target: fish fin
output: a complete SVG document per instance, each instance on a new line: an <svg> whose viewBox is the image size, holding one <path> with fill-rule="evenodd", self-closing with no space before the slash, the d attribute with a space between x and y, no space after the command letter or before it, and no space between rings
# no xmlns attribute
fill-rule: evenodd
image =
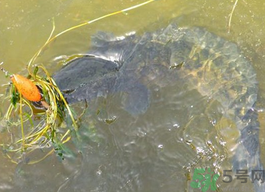
<svg viewBox="0 0 265 192"><path fill-rule="evenodd" d="M150 104L150 93L147 87L142 84L138 82L134 82L131 86L127 87L122 94L122 104L124 109L128 112L133 115L137 115L142 114L146 112Z"/></svg>

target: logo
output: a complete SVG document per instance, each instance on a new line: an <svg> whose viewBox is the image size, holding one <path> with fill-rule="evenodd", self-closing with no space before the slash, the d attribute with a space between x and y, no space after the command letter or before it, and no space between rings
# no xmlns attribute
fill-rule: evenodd
<svg viewBox="0 0 265 192"><path fill-rule="evenodd" d="M212 191L216 191L217 187L216 186L216 182L219 177L219 175L218 174L214 174L214 172L211 172L210 168L207 169L207 171L203 168L196 168L194 171L193 177L192 178L192 182L190 184L191 187L194 188L201 188L202 192L206 192L209 188L210 187Z"/></svg>
<svg viewBox="0 0 265 192"><path fill-rule="evenodd" d="M210 168L207 169L203 168L195 168L194 172L190 186L193 188L200 188L202 192L206 192L209 188L213 191L217 190L216 182L220 175L216 174L210 170ZM247 182L249 178L253 184L255 181L260 183L264 183L265 179L265 170L253 170L249 173L248 170L244 169L240 170L236 170L235 175L234 175L236 179L241 181L241 183L247 183ZM232 175L233 171L231 170L224 170L222 175L223 177L222 181L225 183L231 183L233 179Z"/></svg>

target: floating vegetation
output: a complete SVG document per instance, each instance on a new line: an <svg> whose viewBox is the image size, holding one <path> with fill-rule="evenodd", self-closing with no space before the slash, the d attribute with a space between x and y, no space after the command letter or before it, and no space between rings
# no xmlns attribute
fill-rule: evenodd
<svg viewBox="0 0 265 192"><path fill-rule="evenodd" d="M145 5L156 0L149 0L131 7L115 12L103 16L90 21L85 22L67 29L53 36L55 25L53 22L53 27L50 36L41 48L36 52L27 65L27 69L28 75L25 77L18 74L10 74L2 68L1 69L6 75L6 76L11 78L12 83L9 90L10 94L5 99L11 101L4 118L1 123L1 126L4 126L10 139L7 143L2 143L1 145L7 157L14 163L18 163L26 159L24 154L28 154L33 152L37 149L50 149L43 156L35 160L27 160L28 165L39 162L45 158L53 152L63 159L64 158L64 154L67 149L64 144L70 140L73 134L78 135L76 131L78 130L77 119L67 103L52 77L43 65L34 65L34 62L46 46L51 42L60 36L68 32L111 16L123 13L126 14L127 12ZM61 126L67 114L71 120L71 126ZM8 128L19 127L20 129L20 133L12 134L14 133Z"/></svg>
<svg viewBox="0 0 265 192"><path fill-rule="evenodd" d="M12 126L20 125L21 132L19 136L15 136L14 142L2 144L2 146L6 152L17 152L21 154L33 151L41 146L45 146L49 147L51 144L56 150L58 146L66 142L70 139L70 129L63 132L58 132L57 129L64 118L65 108L71 118L73 130L77 130L77 126L76 121L68 105L56 84L43 66L36 66L32 77L26 78L20 75L11 75L12 84L10 91L10 96L6 98L11 100L10 104L4 118L8 122L7 125ZM45 77L40 77L37 73L40 69L45 73ZM41 119L35 126L33 117ZM41 109L37 111L34 107L37 105ZM25 122L29 122L25 128L24 124ZM12 159L13 163L17 161ZM63 158L62 154L58 154ZM17 120L17 113L19 117Z"/></svg>
<svg viewBox="0 0 265 192"><path fill-rule="evenodd" d="M231 11L229 15L228 26L228 33L230 33L231 29L231 25L233 14L237 5L238 1L239 0L236 0Z"/></svg>

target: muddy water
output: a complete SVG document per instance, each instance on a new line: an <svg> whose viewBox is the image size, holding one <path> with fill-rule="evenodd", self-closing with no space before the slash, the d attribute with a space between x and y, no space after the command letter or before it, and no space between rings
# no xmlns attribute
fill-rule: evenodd
<svg viewBox="0 0 265 192"><path fill-rule="evenodd" d="M54 153L38 164L27 165L28 160L23 161L18 165L12 164L1 152L0 165L1 169L0 180L0 191L170 191L196 190L189 187L189 182L186 175L190 166L207 166L216 171L231 169L231 162L232 150L236 145L237 132L234 123L222 117L218 110L220 104L214 102L210 104L208 99L201 96L196 90L186 91L185 87L177 83L161 88L153 86L152 102L147 112L143 115L135 117L125 112L122 108L119 94L97 99L89 104L89 108L82 119L80 129L81 141L74 141L68 145L74 152L61 161ZM36 61L45 65L52 72L61 67L58 63L71 55L85 52L89 49L91 36L98 31L108 31L118 35L132 32L136 32L140 35L147 31L151 31L164 26L171 22L173 18L179 17L179 26L201 26L214 33L236 43L252 63L256 71L259 84L259 95L256 107L259 111L259 118L261 126L260 141L263 152L265 147L264 125L265 69L263 62L265 51L264 24L264 4L261 0L245 1L239 1L232 16L230 33L228 33L229 16L235 1L176 1L171 0L165 1L160 0L139 9L123 14L108 18L64 35L49 45ZM142 1L74 1L70 0L62 1L34 1L20 2L13 0L1 0L0 5L0 61L3 61L6 69L15 73L25 73L25 66L33 55L43 44L51 32L53 19L55 22L55 34L67 28L102 15L134 5ZM229 184L222 182L220 177L217 183L222 191L253 191L252 185L250 181L246 184L242 184L237 180ZM1 118L6 110L7 103L1 95L2 106L0 110ZM204 154L204 158L200 159L192 148L193 145ZM8 83L8 79L0 75L0 84ZM32 159L43 154L39 152L26 158ZM0 94L5 94L5 87L0 87ZM105 120L116 118L113 123L109 124ZM76 110L82 109L83 105L76 105ZM265 155L262 151L261 158L265 162ZM0 129L4 131L4 124ZM11 130L15 133L20 130ZM194 170L191 168L191 177Z"/></svg>

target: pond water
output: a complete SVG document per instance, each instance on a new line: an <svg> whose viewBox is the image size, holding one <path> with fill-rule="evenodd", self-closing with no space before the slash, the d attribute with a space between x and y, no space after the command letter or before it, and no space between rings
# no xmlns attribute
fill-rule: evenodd
<svg viewBox="0 0 265 192"><path fill-rule="evenodd" d="M131 115L122 108L122 98L120 94L111 94L104 98L98 98L90 102L81 119L79 132L81 139L74 139L66 145L74 151L63 160L53 153L39 163L28 165L29 161L43 155L41 151L30 155L26 159L17 165L11 162L4 153L0 153L0 191L6 192L25 191L29 192L42 191L61 191L68 192L79 191L153 191L202 191L190 187L190 183L195 167L208 167L217 173L231 169L233 153L237 145L238 132L234 122L224 117L220 111L221 104L210 98L203 96L195 89L187 89L184 82L174 82L161 88L156 81L153 85L149 85L151 92L151 103L145 114L139 115ZM140 35L147 31L154 31L171 23L177 17L180 27L201 26L213 33L237 44L251 63L257 74L259 92L256 107L260 124L260 134L259 139L261 146L260 158L265 164L265 133L264 129L265 113L265 67L263 63L265 55L265 28L263 24L265 17L265 4L261 0L245 1L238 1L231 22L230 32L228 32L229 16L236 1L217 1L159 0L125 14L116 15L67 33L57 39L48 46L36 61L46 66L52 74L61 67L62 61L75 54L86 53L89 49L92 35L99 31L107 31L119 36L134 32ZM106 1L64 0L29 1L1 0L0 5L0 61L4 61L4 68L13 73L25 73L26 64L47 39L52 29L52 22L54 17L56 34L70 27L115 11L130 7L143 1ZM254 191L251 181L244 183L234 178L232 183L224 183L221 175L217 181L219 191ZM6 91L6 86L1 86L0 91L1 106L0 113L2 119L8 105L8 101L3 99ZM0 75L0 84L6 84L9 80L4 75ZM82 104L78 104L72 107L79 112L83 110ZM5 133L5 126L1 123L0 131ZM13 134L21 130L12 130ZM2 133L0 139L4 140ZM107 123L113 119L113 123Z"/></svg>

